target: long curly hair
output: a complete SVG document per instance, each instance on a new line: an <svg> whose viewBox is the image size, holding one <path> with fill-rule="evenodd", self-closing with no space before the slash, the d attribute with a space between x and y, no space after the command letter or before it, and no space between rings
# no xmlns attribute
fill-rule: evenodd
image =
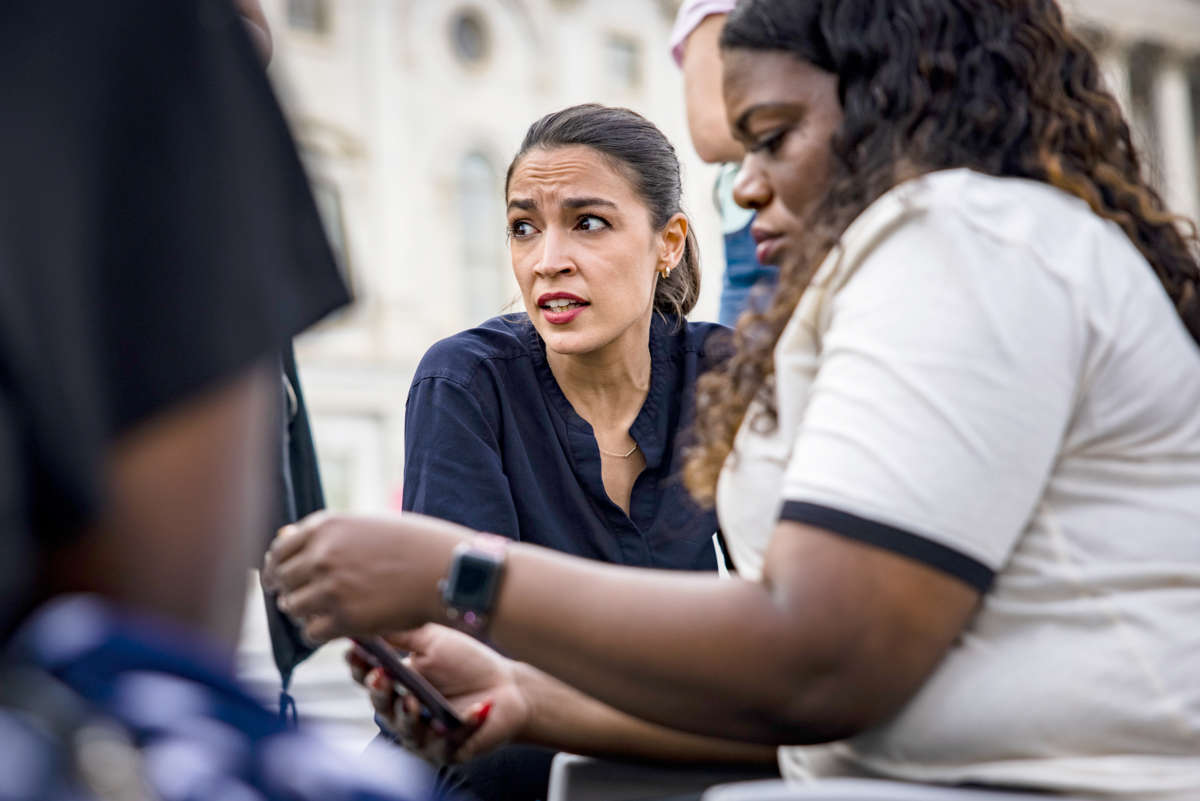
<svg viewBox="0 0 1200 801"><path fill-rule="evenodd" d="M1118 103L1105 86L1096 59L1082 39L1068 30L1055 0L742 0L727 20L720 42L723 49L785 52L837 76L844 121L831 139L832 163L828 189L807 222L803 252L782 265L778 289L764 311L743 313L734 332L734 355L721 370L705 376L699 384L694 440L684 472L688 487L700 501L712 503L719 473L753 401L760 402L751 424L760 430L772 430L778 418L774 394L774 348L812 275L851 222L871 203L900 182L938 169L965 167L990 175L1020 177L1048 183L1085 200L1095 213L1118 224L1150 264L1194 339L1200 344L1200 273L1195 226L1169 212L1147 180Z"/></svg>

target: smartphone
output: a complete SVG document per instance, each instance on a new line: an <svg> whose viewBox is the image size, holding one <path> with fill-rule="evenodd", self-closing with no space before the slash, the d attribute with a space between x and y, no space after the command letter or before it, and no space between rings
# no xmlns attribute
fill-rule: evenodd
<svg viewBox="0 0 1200 801"><path fill-rule="evenodd" d="M462 728L465 724L442 694L421 675L404 664L398 652L379 636L366 638L357 638L353 640L388 677L403 686L414 695L433 720L441 721L448 733Z"/></svg>

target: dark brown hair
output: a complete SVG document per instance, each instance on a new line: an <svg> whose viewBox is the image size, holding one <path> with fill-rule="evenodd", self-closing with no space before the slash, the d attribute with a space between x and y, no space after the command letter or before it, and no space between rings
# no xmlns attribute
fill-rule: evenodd
<svg viewBox="0 0 1200 801"><path fill-rule="evenodd" d="M506 197L513 172L520 161L531 150L584 145L597 151L628 179L651 213L651 223L655 230L661 230L674 215L681 212L681 170L675 150L663 133L651 121L628 109L583 103L547 115L530 126L506 173L505 188ZM697 241L689 219L684 251L680 261L667 277L657 279L653 308L665 317L682 321L695 305L700 292L700 265Z"/></svg>
<svg viewBox="0 0 1200 801"><path fill-rule="evenodd" d="M837 244L848 224L876 199L903 180L936 170L963 166L989 175L1022 177L1051 184L1085 200L1095 213L1118 224L1150 264L1192 336L1200 343L1200 270L1197 262L1195 228L1167 212L1158 194L1145 179L1127 124L1113 95L1105 88L1094 56L1080 38L1068 31L1055 0L744 0L727 19L720 43L724 49L784 52L837 76L844 121L831 140L832 166L828 189L807 223L805 252L782 266L778 291L764 312L743 314L735 333L735 354L722 369L700 381L694 446L684 473L689 487L699 499L711 502L717 477L752 401L759 400L764 413L751 423L771 429L776 423L773 348L818 264Z"/></svg>

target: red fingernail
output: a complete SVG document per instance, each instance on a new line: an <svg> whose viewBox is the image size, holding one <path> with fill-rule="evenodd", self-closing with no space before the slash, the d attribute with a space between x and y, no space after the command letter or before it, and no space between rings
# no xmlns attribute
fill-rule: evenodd
<svg viewBox="0 0 1200 801"><path fill-rule="evenodd" d="M373 689L383 690L385 678L382 669L377 667L378 668L373 668L368 676L368 682Z"/></svg>
<svg viewBox="0 0 1200 801"><path fill-rule="evenodd" d="M477 726L482 726L488 717L493 706L493 700L489 699L480 706L480 707L475 716Z"/></svg>

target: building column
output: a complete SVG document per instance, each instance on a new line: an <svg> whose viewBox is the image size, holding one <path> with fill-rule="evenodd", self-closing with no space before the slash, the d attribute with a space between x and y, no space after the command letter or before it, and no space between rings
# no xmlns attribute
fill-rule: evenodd
<svg viewBox="0 0 1200 801"><path fill-rule="evenodd" d="M1107 86L1118 101L1127 120L1132 120L1132 99L1129 49L1124 42L1114 39L1108 39L1097 53L1098 62Z"/></svg>
<svg viewBox="0 0 1200 801"><path fill-rule="evenodd" d="M1197 161L1190 87L1185 61L1177 55L1168 51L1163 53L1154 75L1153 88L1153 103L1162 158L1163 194L1168 210L1195 220L1200 216L1200 190L1197 179Z"/></svg>

